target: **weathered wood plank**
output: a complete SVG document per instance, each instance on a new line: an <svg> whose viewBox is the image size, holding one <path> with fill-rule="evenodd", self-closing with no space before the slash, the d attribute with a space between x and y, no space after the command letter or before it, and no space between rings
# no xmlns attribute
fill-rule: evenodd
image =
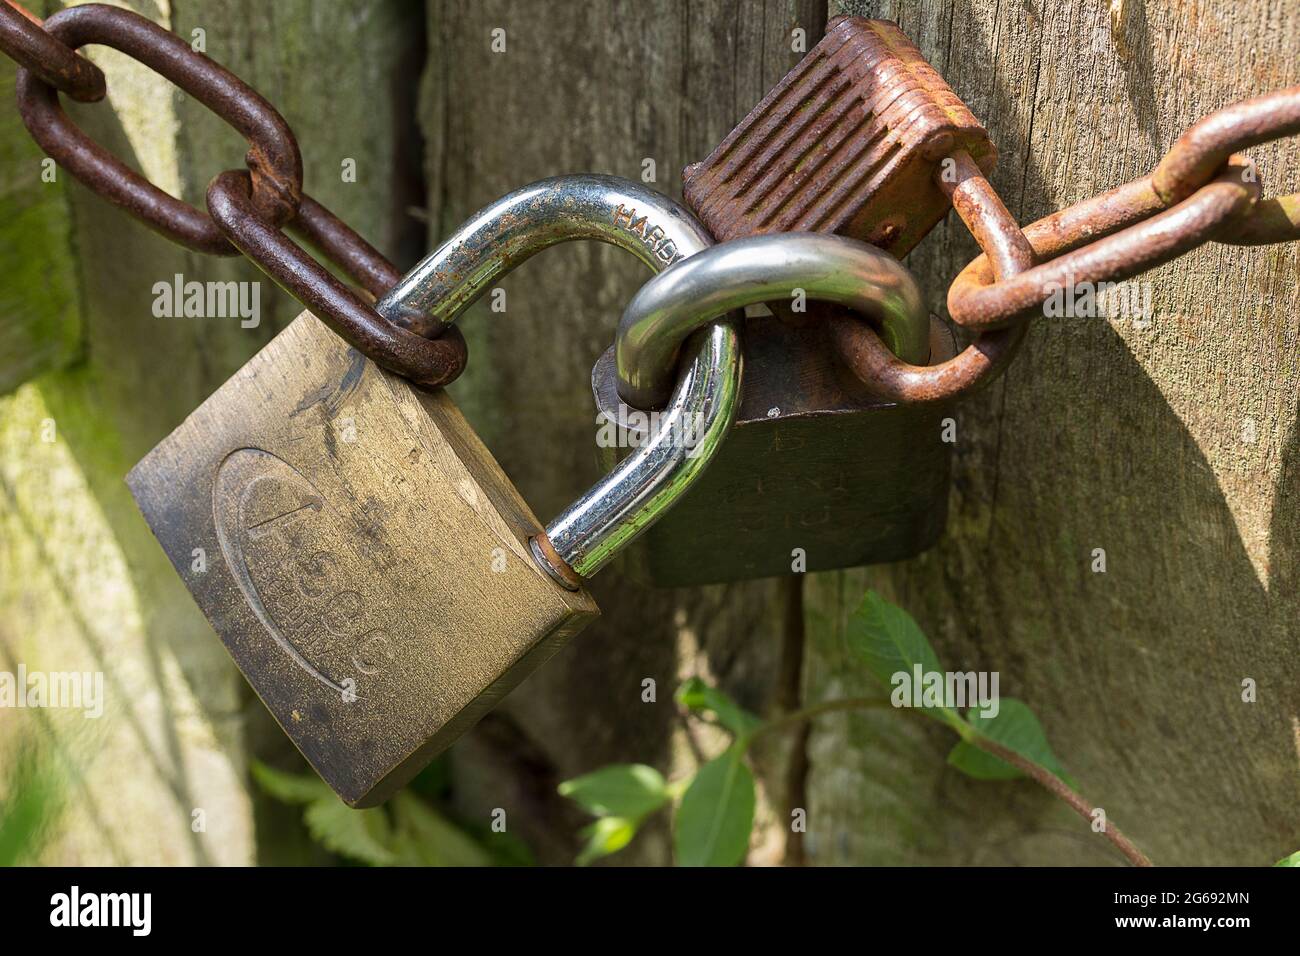
<svg viewBox="0 0 1300 956"><path fill-rule="evenodd" d="M5 279L0 288L0 396L48 369L58 368L75 358L80 344L79 300L76 274L68 257L62 254L67 247L71 227L64 188L56 173L42 164L44 154L29 137L16 110L8 107L0 112L0 244L0 262L4 263ZM0 60L0 101L12 105L17 67L5 57ZM32 289L41 289L41 295L31 295Z"/></svg>

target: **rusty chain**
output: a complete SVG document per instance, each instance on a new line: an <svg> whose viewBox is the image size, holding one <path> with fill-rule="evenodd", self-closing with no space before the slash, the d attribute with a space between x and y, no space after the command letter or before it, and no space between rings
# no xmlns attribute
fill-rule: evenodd
<svg viewBox="0 0 1300 956"><path fill-rule="evenodd" d="M0 0L0 49L18 62L17 99L23 122L41 148L90 189L171 240L194 251L223 256L242 253L352 345L388 369L430 388L450 383L465 368L466 348L459 330L450 329L433 339L385 320L362 297L331 274L281 231L288 226L305 237L357 284L377 298L400 279L401 273L365 240L302 190L302 161L294 133L274 107L238 77L155 22L126 9L91 3L62 10L43 22L8 0ZM58 92L89 102L104 98L104 75L76 50L89 43L110 46L143 63L206 106L247 139L246 169L217 174L207 190L209 215L169 195L125 165L77 127L58 104Z"/></svg>
<svg viewBox="0 0 1300 956"><path fill-rule="evenodd" d="M963 268L949 289L947 303L952 320L977 335L972 344L955 358L935 366L916 366L903 362L888 349L866 321L840 311L831 320L832 340L842 360L877 396L900 402L944 401L964 395L988 382L1010 361L1024 336L1026 319L1042 307L1054 290L1073 284L1121 281L1159 266L1210 241L1232 244L1260 244L1300 240L1300 193L1260 201L1257 169L1235 151L1300 133L1300 85L1229 105L1201 119L1180 137L1151 174L1054 213L1020 229L978 166L961 152L950 157L955 176L937 180L985 253Z"/></svg>
<svg viewBox="0 0 1300 956"><path fill-rule="evenodd" d="M85 185L158 232L187 248L219 256L242 253L351 344L385 367L429 388L445 385L463 371L467 353L459 331L435 323L394 325L378 314L370 303L331 274L281 230L294 229L372 296L379 297L399 280L400 272L366 241L302 190L302 161L294 134L275 108L235 75L155 22L128 10L93 3L66 9L42 21L11 0L0 0L0 50L19 63L18 100L23 121L40 147ZM977 165L962 151L953 154L938 182L984 252L962 270L948 291L948 309L954 321L976 334L972 344L952 360L933 366L912 366L894 355L865 320L840 311L830 318L832 342L848 367L880 397L903 402L951 400L989 382L1011 360L1023 338L1027 320L1062 283L1123 281L1208 243L1259 244L1300 240L1300 193L1260 201L1257 171L1238 151L1300 132L1300 85L1230 105L1207 116L1188 129L1149 175L1020 227ZM247 169L219 173L207 188L208 215L161 191L81 132L58 105L58 92L87 103L104 99L104 73L76 51L87 43L112 46L148 66L212 110L248 140Z"/></svg>

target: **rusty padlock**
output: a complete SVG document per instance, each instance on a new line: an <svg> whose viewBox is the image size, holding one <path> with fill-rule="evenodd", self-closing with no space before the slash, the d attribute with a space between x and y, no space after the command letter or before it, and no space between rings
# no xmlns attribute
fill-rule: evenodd
<svg viewBox="0 0 1300 956"><path fill-rule="evenodd" d="M698 424L688 447L682 430L668 426L544 529L444 392L425 392L383 370L304 312L133 469L127 481L155 535L250 684L319 774L352 806L372 806L391 794L599 613L581 582L665 511L707 466L734 416L740 371L736 330L718 322L693 339L666 416ZM496 279L542 248L568 239L595 238L622 246L656 269L703 249L712 242L696 220L665 196L613 177L581 176L547 180L519 190L482 211L418 266L377 307L385 316L429 310L448 324Z"/></svg>
<svg viewBox="0 0 1300 956"><path fill-rule="evenodd" d="M941 439L946 408L882 402L838 365L813 302L802 321L790 321L791 283L769 302L776 315L746 320L742 346L747 370L740 409L726 444L706 474L668 518L647 533L625 559L634 576L660 586L686 586L906 559L933 545L946 524L951 445ZM796 231L833 232L869 242L900 259L952 208L934 179L946 156L963 148L988 172L997 155L984 129L895 23L837 16L825 36L705 160L685 168L686 201L720 242L758 234ZM627 421L631 409L652 410L662 399L672 360L646 361L642 338L661 336L661 327L638 316L633 302L620 329L619 344L600 358L592 377L599 412ZM930 321L928 362L938 364L954 355L954 339L936 317ZM601 459L611 467L618 455L604 450Z"/></svg>

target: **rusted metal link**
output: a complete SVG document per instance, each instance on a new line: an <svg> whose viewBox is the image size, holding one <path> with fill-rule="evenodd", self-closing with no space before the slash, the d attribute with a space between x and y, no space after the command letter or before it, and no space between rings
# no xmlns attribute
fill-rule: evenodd
<svg viewBox="0 0 1300 956"><path fill-rule="evenodd" d="M1213 238L1218 242L1233 245L1258 245L1300 240L1300 192L1290 195L1258 200L1252 210L1241 219L1230 224Z"/></svg>
<svg viewBox="0 0 1300 956"><path fill-rule="evenodd" d="M253 200L266 219L278 226L294 216L302 193L302 163L298 145L287 123L263 97L234 75L161 26L128 10L95 3L62 10L44 22L51 37L73 49L92 43L110 46L140 61L201 102L237 130L251 145L245 160L252 174ZM191 249L217 255L232 255L235 251L220 229L206 214L164 192L132 170L75 126L59 105L55 88L30 70L19 69L17 88L19 109L30 134L49 155L90 188L162 234Z"/></svg>
<svg viewBox="0 0 1300 956"><path fill-rule="evenodd" d="M1233 151L1300 131L1300 87L1294 87L1229 106L1199 121L1181 137L1152 174L1039 220L1020 232L971 158L957 153L952 156L956 177L937 179L985 251L954 280L947 300L952 319L981 335L967 350L945 364L927 369L899 362L863 323L841 315L832 320L832 336L843 360L878 394L901 401L936 401L971 390L1009 361L1025 331L1021 321L1039 309L1053 291L1080 282L1120 281L1162 264L1209 240L1246 244L1300 239L1300 193L1259 202L1258 174L1251 162ZM1042 265L1025 265L1024 242Z"/></svg>
<svg viewBox="0 0 1300 956"><path fill-rule="evenodd" d="M404 275L381 253L328 209L304 193L296 217L286 227L300 235L377 300L393 289ZM409 315L403 314L384 319L425 338L436 338L446 327L426 313Z"/></svg>
<svg viewBox="0 0 1300 956"><path fill-rule="evenodd" d="M1232 104L1199 120L1178 139L1152 173L1152 186L1167 206L1188 197L1220 170L1231 155L1255 145L1300 133L1300 89L1299 85ZM1300 192L1258 203L1255 210L1234 227L1215 237L1217 241L1239 244L1256 244L1300 239Z"/></svg>
<svg viewBox="0 0 1300 956"><path fill-rule="evenodd" d="M1038 260L1033 248L1022 232L1017 222L987 179L984 172L964 150L951 154L951 177L942 170L934 177L956 211L992 264L993 270L1001 281L1032 268Z"/></svg>
<svg viewBox="0 0 1300 956"><path fill-rule="evenodd" d="M455 379L465 367L467 351L461 333L453 327L432 340L389 323L355 292L342 283L262 214L252 199L249 172L241 170L223 172L212 180L207 191L207 205L214 221L236 247L270 277L354 347L384 367L428 388L440 387ZM318 241L329 259L375 296L395 284L401 275L370 245L318 203L304 196L296 223L304 234Z"/></svg>
<svg viewBox="0 0 1300 956"><path fill-rule="evenodd" d="M1014 357L1024 337L1027 326L1021 324L980 334L969 346L951 360L932 366L917 366L904 362L892 353L867 322L838 311L829 319L831 338L843 363L875 394L887 400L910 403L945 401L969 394L997 376ZM998 279L1007 280L1035 266L1036 252L982 172L963 150L952 155L954 178L945 180L942 170L936 179L985 253Z"/></svg>
<svg viewBox="0 0 1300 956"><path fill-rule="evenodd" d="M403 278L403 273L381 253L336 215L308 195L303 194L297 216L285 227L300 235L355 282L377 300L393 289ZM437 338L446 327L427 312L379 317L425 338Z"/></svg>
<svg viewBox="0 0 1300 956"><path fill-rule="evenodd" d="M105 76L97 66L49 34L44 28L40 19L16 3L0 0L0 50L43 81L76 100L83 102L97 102L106 95Z"/></svg>
<svg viewBox="0 0 1300 956"><path fill-rule="evenodd" d="M387 258L333 213L305 193L299 206L298 215L288 227L300 234L325 255L327 260L337 265L343 272L375 298L379 298L401 280L402 274Z"/></svg>
<svg viewBox="0 0 1300 956"><path fill-rule="evenodd" d="M974 331L998 328L1037 312L1054 292L1079 283L1120 282L1171 260L1213 238L1224 225L1249 212L1258 196L1258 184L1253 164L1243 157L1233 157L1225 171L1177 205L1144 219L1139 218L1152 204L1143 180L1118 190L1121 197L1137 197L1137 204L1126 212L1111 193L1086 201L1084 211L1076 208L1047 217L1024 231L1043 263L1006 280L995 280L988 256L981 256L962 270L948 291L948 308L953 320ZM1089 218L1088 209L1106 208L1104 224ZM1125 225L1112 235L1103 232Z"/></svg>

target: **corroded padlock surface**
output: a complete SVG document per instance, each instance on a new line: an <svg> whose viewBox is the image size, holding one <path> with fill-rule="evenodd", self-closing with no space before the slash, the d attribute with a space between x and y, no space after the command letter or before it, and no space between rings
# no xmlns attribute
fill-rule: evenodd
<svg viewBox="0 0 1300 956"><path fill-rule="evenodd" d="M589 594L556 585L530 558L527 539L542 527L446 394L421 392L360 355L305 312L217 391L131 472L127 481L155 535L250 684L319 774L352 806L370 806L386 798L599 613Z"/></svg>
<svg viewBox="0 0 1300 956"><path fill-rule="evenodd" d="M986 172L996 163L996 151L982 126L901 30L892 22L845 16L832 19L825 36L704 161L688 166L683 175L686 201L718 241L759 233L798 231L834 232L867 241L901 258L950 210L950 203L932 179L941 160L956 149L965 149Z"/></svg>
<svg viewBox="0 0 1300 956"><path fill-rule="evenodd" d="M743 343L745 382L737 415L726 442L696 485L624 555L627 568L636 578L661 587L688 586L838 568L906 559L933 545L945 528L952 445L942 440L942 418L951 412L939 405L899 405L874 399L835 361L821 324L794 327L769 316L748 318ZM618 401L613 350L608 350L593 369L593 389L599 414L639 435L648 419ZM953 357L953 335L940 321L931 321L930 362L936 364ZM606 469L635 441L619 433L617 449L598 437L598 453Z"/></svg>

